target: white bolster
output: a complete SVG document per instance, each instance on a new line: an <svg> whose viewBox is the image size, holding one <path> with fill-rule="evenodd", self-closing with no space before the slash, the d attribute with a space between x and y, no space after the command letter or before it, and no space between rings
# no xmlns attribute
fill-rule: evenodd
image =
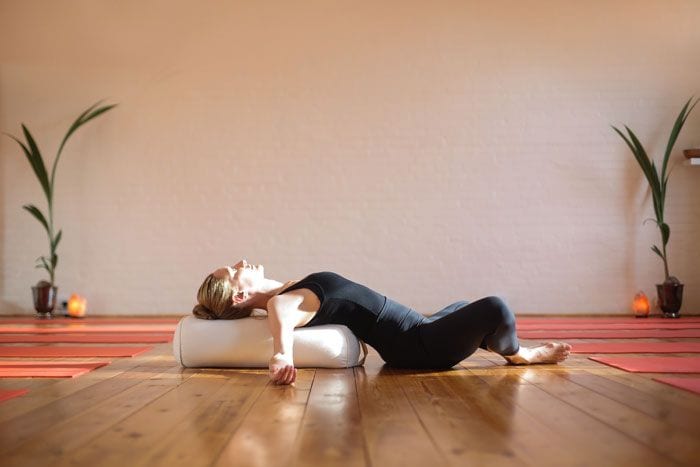
<svg viewBox="0 0 700 467"><path fill-rule="evenodd" d="M203 320L190 315L182 318L177 325L173 341L173 350L176 361L184 367L226 367L267 368L269 360L273 353L273 340L269 331L266 319L248 318L233 320ZM294 339L293 350L295 367L343 368L361 365L359 340L345 325L321 325L307 328L298 328L294 330Z"/></svg>

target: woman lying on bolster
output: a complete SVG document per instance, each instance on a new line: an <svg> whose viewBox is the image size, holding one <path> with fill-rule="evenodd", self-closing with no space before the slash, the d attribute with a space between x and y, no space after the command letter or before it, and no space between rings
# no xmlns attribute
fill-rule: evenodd
<svg viewBox="0 0 700 467"><path fill-rule="evenodd" d="M267 321L274 341L274 353L269 362L270 377L275 383L289 384L295 381L296 371L293 362L293 329L299 327L307 327L325 324L341 324L347 326L357 338L372 346L386 363L392 366L407 368L450 368L474 353L479 348L498 353L510 364L556 363L565 360L571 348L567 343L551 343L531 348L520 346L515 331L515 317L502 300L496 297L487 297L471 303L464 301L456 302L431 316L427 317L363 285L354 282L332 272L313 273L300 280L283 283L264 277L264 269L261 265L253 266L242 260L233 266L218 268L205 279L198 292L198 303L193 310L194 316L204 319L237 319L249 316L254 308L265 309L268 315Z"/></svg>

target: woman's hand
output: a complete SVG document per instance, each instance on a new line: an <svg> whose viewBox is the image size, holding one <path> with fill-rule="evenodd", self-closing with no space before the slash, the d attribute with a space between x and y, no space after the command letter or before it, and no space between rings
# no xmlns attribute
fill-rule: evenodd
<svg viewBox="0 0 700 467"><path fill-rule="evenodd" d="M269 372L271 380L276 384L290 384L294 382L296 378L297 371L291 358L280 353L276 353L269 361Z"/></svg>

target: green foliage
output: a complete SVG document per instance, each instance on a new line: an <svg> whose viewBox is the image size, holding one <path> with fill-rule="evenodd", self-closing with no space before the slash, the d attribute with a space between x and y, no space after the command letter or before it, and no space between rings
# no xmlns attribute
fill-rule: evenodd
<svg viewBox="0 0 700 467"><path fill-rule="evenodd" d="M693 98L691 97L681 110L671 131L664 155L661 171L659 174L654 161L650 159L641 143L632 130L626 126L627 136L615 126L611 126L625 142L630 149L642 170L650 186L656 219L655 221L660 230L662 241L662 249L655 245L650 248L662 259L664 264L665 278L669 279L668 258L666 249L670 236L670 227L664 221L664 209L668 179L670 174L666 173L669 158L681 130L687 118L700 99L696 99L692 104Z"/></svg>
<svg viewBox="0 0 700 467"><path fill-rule="evenodd" d="M28 128L23 123L21 126L26 143L12 135L4 133L17 142L22 149L29 163L39 182L47 200L48 219L41 210L31 203L22 207L39 221L46 231L48 236L50 250L48 255L37 258L35 267L45 269L49 274L51 286L54 286L55 272L58 262L56 251L62 235L61 229L54 235L53 212L53 199L55 183L56 168L64 147L69 138L76 130L89 121L113 108L116 104L112 105L100 106L101 101L94 104L82 113L72 124L62 141L52 166L50 179L43 158L34 138Z"/></svg>

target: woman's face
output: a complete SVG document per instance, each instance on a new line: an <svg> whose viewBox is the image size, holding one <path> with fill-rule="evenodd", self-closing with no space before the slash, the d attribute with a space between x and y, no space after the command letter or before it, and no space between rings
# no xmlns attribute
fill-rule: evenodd
<svg viewBox="0 0 700 467"><path fill-rule="evenodd" d="M242 260L232 266L227 266L216 269L213 273L214 276L221 279L227 279L235 289L239 290L238 298L245 300L250 296L251 291L258 290L264 278L264 269L262 265L255 266L248 264L246 260Z"/></svg>

